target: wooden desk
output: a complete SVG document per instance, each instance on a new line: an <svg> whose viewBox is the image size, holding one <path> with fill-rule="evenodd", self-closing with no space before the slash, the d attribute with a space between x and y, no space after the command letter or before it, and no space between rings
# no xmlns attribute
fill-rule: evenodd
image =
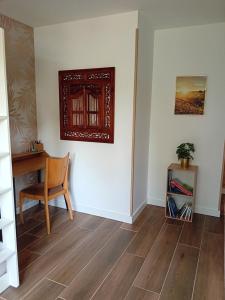
<svg viewBox="0 0 225 300"><path fill-rule="evenodd" d="M38 173L38 182L41 182L41 170L45 170L46 158L50 156L47 152L43 151L41 152L28 152L16 154L12 154L12 165L13 181L14 199L15 203L15 207L17 207L16 202L16 196L15 181L15 177L20 176L33 172L37 171ZM67 202L66 205L67 207ZM68 206L67 209L68 211Z"/></svg>
<svg viewBox="0 0 225 300"><path fill-rule="evenodd" d="M15 177L20 176L36 171L38 172L38 182L41 182L41 170L45 169L46 157L50 156L44 151L40 152L27 152L16 154L12 154L12 163L13 183L14 199L15 203L15 207L17 207L16 195L15 178ZM16 214L16 209L15 212Z"/></svg>
<svg viewBox="0 0 225 300"><path fill-rule="evenodd" d="M27 174L31 172L38 171L45 169L45 163L46 159L49 155L44 151L40 152L37 152L13 154L12 157L12 169L13 177L21 176Z"/></svg>

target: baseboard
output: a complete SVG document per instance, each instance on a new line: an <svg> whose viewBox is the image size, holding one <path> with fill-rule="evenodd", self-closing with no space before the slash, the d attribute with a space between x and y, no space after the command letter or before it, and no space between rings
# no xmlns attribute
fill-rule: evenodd
<svg viewBox="0 0 225 300"><path fill-rule="evenodd" d="M210 208L199 206L195 206L195 212L201 214L212 216L216 217L220 217L220 211L213 209L214 208Z"/></svg>
<svg viewBox="0 0 225 300"><path fill-rule="evenodd" d="M38 201L28 201L24 203L23 207L23 211L24 211L34 206L38 205ZM16 208L16 213L19 214L20 210L19 211L19 207Z"/></svg>
<svg viewBox="0 0 225 300"><path fill-rule="evenodd" d="M212 208L210 208L199 206L195 206L195 212L197 213L211 216L220 217L220 211L216 210ZM165 207L165 201L162 201L162 200L150 197L148 200L148 204L150 204L158 206Z"/></svg>
<svg viewBox="0 0 225 300"><path fill-rule="evenodd" d="M4 262L0 264L0 277L4 274L6 273L6 263Z"/></svg>
<svg viewBox="0 0 225 300"><path fill-rule="evenodd" d="M144 209L145 208L147 204L145 200L144 202L141 203L137 209L133 212L132 217L132 223L136 222L135 221Z"/></svg>
<svg viewBox="0 0 225 300"><path fill-rule="evenodd" d="M73 210L80 212L98 216L114 220L118 221L132 224L132 216L124 214L119 213L114 211L107 210L103 210L98 208L88 206L81 204L77 203L73 206ZM65 201L59 199L49 204L51 205L63 208L66 208L65 203Z"/></svg>
<svg viewBox="0 0 225 300"><path fill-rule="evenodd" d="M1 275L0 280L0 293L1 293L6 290L9 286L9 281L8 274L6 273L3 275Z"/></svg>
<svg viewBox="0 0 225 300"><path fill-rule="evenodd" d="M163 200L151 197L149 198L147 203L153 205L163 207L165 207L165 201L163 201Z"/></svg>

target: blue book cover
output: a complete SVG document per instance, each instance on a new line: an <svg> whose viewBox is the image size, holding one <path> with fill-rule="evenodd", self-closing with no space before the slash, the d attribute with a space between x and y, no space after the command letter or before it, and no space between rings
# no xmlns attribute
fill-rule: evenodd
<svg viewBox="0 0 225 300"><path fill-rule="evenodd" d="M168 205L170 217L174 217L174 213L173 212L169 201L168 200Z"/></svg>
<svg viewBox="0 0 225 300"><path fill-rule="evenodd" d="M168 210L170 218L172 216L170 206L168 200L167 202Z"/></svg>
<svg viewBox="0 0 225 300"><path fill-rule="evenodd" d="M171 211L173 215L173 217L176 217L178 213L179 210L178 209L175 201L171 196L168 201L171 209Z"/></svg>

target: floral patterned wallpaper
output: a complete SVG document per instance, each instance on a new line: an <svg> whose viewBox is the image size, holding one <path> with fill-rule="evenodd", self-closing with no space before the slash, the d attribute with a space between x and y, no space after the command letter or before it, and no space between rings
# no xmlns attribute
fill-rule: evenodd
<svg viewBox="0 0 225 300"><path fill-rule="evenodd" d="M35 86L35 75L34 52L34 43L33 28L0 14L0 27L5 29L6 62L8 86L8 96L10 121L11 139L12 153L21 152L27 150L30 141L36 139L37 135L36 109Z"/></svg>
<svg viewBox="0 0 225 300"><path fill-rule="evenodd" d="M33 28L0 14L0 27L5 28L6 66L7 70L8 94L11 141L12 153L24 152L28 149L30 141L37 138L36 102L35 93L35 74L34 51L34 41ZM16 186L17 196L20 189L31 184L36 181L36 174L35 173L16 178Z"/></svg>

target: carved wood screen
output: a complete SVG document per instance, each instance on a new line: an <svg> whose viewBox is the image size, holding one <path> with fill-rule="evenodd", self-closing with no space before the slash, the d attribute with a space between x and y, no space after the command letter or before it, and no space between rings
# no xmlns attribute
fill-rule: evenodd
<svg viewBox="0 0 225 300"><path fill-rule="evenodd" d="M114 96L115 74L115 70L114 66L109 68L85 69L75 70L59 71L59 88L60 110L60 134L62 140L70 140L95 142L112 143L114 142Z"/></svg>

